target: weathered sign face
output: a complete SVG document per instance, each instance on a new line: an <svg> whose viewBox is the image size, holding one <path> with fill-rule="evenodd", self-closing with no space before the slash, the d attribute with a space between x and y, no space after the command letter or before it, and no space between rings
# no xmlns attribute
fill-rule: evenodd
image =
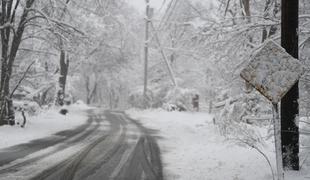
<svg viewBox="0 0 310 180"><path fill-rule="evenodd" d="M253 86L262 94L267 98L273 103L278 103L282 98L291 88L298 80L304 72L304 69L301 63L290 55L279 45L273 41L271 39L265 43L261 49L257 51L246 68L241 71L241 77Z"/></svg>

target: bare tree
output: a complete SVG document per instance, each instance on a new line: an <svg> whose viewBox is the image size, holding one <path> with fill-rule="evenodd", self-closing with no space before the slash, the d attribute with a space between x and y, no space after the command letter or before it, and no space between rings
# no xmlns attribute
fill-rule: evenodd
<svg viewBox="0 0 310 180"><path fill-rule="evenodd" d="M19 0L1 0L0 22L1 44L1 68L0 91L0 126L9 122L14 125L14 113L12 99L12 92L10 92L10 83L12 79L12 73L16 67L15 64L16 57L19 56L21 43L22 45L28 40L33 39L31 40L37 39L48 42L53 40L46 38L48 33L57 37L66 38L65 35L75 32L81 33L78 29L69 24L55 18L44 11L44 6L49 3L32 0L21 1ZM30 28L35 31L32 34L26 31ZM64 75L68 73L67 69L60 71ZM64 60L64 67L68 67L66 60ZM60 59L68 56L61 54ZM22 48L22 52L29 49ZM65 82L65 78L60 81ZM41 33L41 37L37 35ZM41 51L36 51L36 53L40 52Z"/></svg>
<svg viewBox="0 0 310 180"><path fill-rule="evenodd" d="M25 0L25 6L20 5L20 0L15 1L13 0L2 0L1 3L0 22L1 44L1 70L0 93L0 106L1 110L0 115L0 125L7 124L5 123L15 124L14 119L14 113L12 100L10 97L10 82L13 69L13 65L21 43L24 32L28 22L30 22L33 17L31 17L31 9L33 5L35 0ZM22 8L22 13L18 18L17 12L18 8Z"/></svg>

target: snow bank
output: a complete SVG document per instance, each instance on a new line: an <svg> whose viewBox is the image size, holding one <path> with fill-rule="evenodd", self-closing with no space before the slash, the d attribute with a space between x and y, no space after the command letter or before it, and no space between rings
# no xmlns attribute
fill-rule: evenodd
<svg viewBox="0 0 310 180"><path fill-rule="evenodd" d="M160 110L147 110L143 111L133 110L128 110L126 113L131 117L138 120L144 125L149 128L159 130L159 137L158 142L161 149L164 169L164 175L166 179L191 180L254 180L272 180L271 171L266 160L255 150L246 145L238 143L228 140L221 136L217 127L213 123L213 116L203 113L175 112L168 112ZM274 152L273 137L265 143L263 151L268 157L271 162L275 162ZM291 174L287 174L288 179L293 180L298 178L302 179L300 175ZM261 133L267 133L266 129L258 128ZM272 164L274 169L276 164Z"/></svg>
<svg viewBox="0 0 310 180"><path fill-rule="evenodd" d="M19 125L13 126L4 126L0 127L0 137L6 137L1 139L0 144L0 148L3 148L23 143L26 143L32 140L47 137L57 132L65 130L74 128L86 122L87 118L87 114L85 110L90 108L82 105L73 105L75 106L63 107L68 109L69 113L65 116L59 113L60 109L56 108L41 112L40 115L27 117L27 122L25 128L21 128Z"/></svg>

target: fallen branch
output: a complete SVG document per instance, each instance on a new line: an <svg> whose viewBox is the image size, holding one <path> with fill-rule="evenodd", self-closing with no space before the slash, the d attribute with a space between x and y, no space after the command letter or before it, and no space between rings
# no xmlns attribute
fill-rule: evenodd
<svg viewBox="0 0 310 180"><path fill-rule="evenodd" d="M158 47L163 58L167 66L169 74L173 83L175 87L178 87L178 85L175 77L171 66L169 62L168 63L168 59L161 44L159 37L152 21L150 21L151 27L153 30L154 35L157 42Z"/></svg>

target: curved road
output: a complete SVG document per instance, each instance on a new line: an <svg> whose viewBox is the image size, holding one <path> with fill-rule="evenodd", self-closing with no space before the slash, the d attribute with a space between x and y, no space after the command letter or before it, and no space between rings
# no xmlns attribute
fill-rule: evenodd
<svg viewBox="0 0 310 180"><path fill-rule="evenodd" d="M97 110L92 110L87 113L89 113L89 118L87 122L76 129L60 132L51 137L38 140L28 143L0 150L0 180L78 180L107 180L111 179L120 180L163 180L161 160L159 148L153 136L151 130L145 128L121 112Z"/></svg>

